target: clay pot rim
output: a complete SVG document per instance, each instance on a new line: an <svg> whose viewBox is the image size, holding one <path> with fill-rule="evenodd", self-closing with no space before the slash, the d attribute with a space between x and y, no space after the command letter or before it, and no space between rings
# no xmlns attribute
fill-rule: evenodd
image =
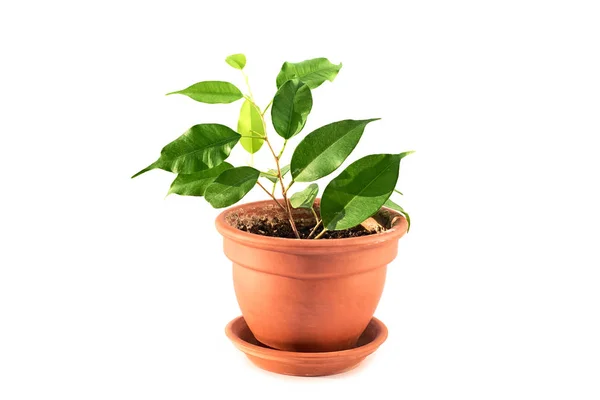
<svg viewBox="0 0 600 400"><path fill-rule="evenodd" d="M241 325L248 327L243 316L239 316L227 324L225 331L227 336L237 348L246 354L252 356L267 360L290 362L298 361L303 363L310 362L321 362L329 360L336 363L343 362L344 359L352 359L363 358L375 352L386 340L388 336L388 330L385 324L375 317L372 317L368 325L372 325L376 330L376 335L373 340L361 346L346 350L322 352L298 352L279 350L271 348L255 345L244 340L236 333L240 329L234 329Z"/></svg>
<svg viewBox="0 0 600 400"><path fill-rule="evenodd" d="M239 242L251 243L254 245L263 245L267 247L278 248L297 248L297 247L318 249L342 246L346 247L357 246L369 246L395 239L400 239L407 231L408 223L404 216L392 209L385 207L381 207L398 217L392 227L381 233L351 238L333 239L318 240L310 239L305 239L283 238L259 235L243 231L233 227L226 222L226 216L231 213L249 206L254 207L258 207L270 205L275 206L274 200L262 200L238 205L228 208L220 213L217 217L215 222L218 232L223 236Z"/></svg>

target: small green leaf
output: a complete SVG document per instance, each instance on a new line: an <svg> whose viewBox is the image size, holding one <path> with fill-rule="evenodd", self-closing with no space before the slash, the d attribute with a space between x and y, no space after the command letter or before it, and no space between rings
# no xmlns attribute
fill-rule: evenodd
<svg viewBox="0 0 600 400"><path fill-rule="evenodd" d="M262 177L266 178L271 181L271 182L276 183L278 179L277 175L277 171L273 170L274 169L270 169L266 172L260 172L260 177Z"/></svg>
<svg viewBox="0 0 600 400"><path fill-rule="evenodd" d="M411 223L409 214L399 205L394 202L390 199L388 199L384 204L384 206L397 211L401 213L406 219L408 224L407 231L407 233L410 229L410 225Z"/></svg>
<svg viewBox="0 0 600 400"><path fill-rule="evenodd" d="M326 58L316 58L296 63L284 62L276 80L277 87L279 88L288 80L296 78L307 84L311 89L315 89L327 80L332 82L336 77L342 66L342 64L337 65L333 64Z"/></svg>
<svg viewBox="0 0 600 400"><path fill-rule="evenodd" d="M195 173L191 174L179 174L175 179L171 185L168 194L176 193L175 194L190 196L203 196L208 186L224 171L233 168L233 166L227 162L223 162L216 167Z"/></svg>
<svg viewBox="0 0 600 400"><path fill-rule="evenodd" d="M273 183L279 182L278 181L278 171L274 169L269 169L266 173L262 172L261 171L260 176L266 178L272 182ZM288 173L290 169L290 165L287 165L283 167L282 166L281 171L282 177L284 177Z"/></svg>
<svg viewBox="0 0 600 400"><path fill-rule="evenodd" d="M292 195L289 200L293 208L305 208L309 209L313 207L314 200L318 194L319 189L317 183L312 183L303 190Z"/></svg>
<svg viewBox="0 0 600 400"><path fill-rule="evenodd" d="M226 170L219 175L212 184L209 185L205 192L205 199L215 208L220 208L227 207L236 203L244 197L255 185L259 177L259 171L251 167L244 166Z"/></svg>
<svg viewBox="0 0 600 400"><path fill-rule="evenodd" d="M228 56L225 61L231 66L234 68L241 70L245 67L246 63L246 58L244 54L235 54Z"/></svg>
<svg viewBox="0 0 600 400"><path fill-rule="evenodd" d="M243 97L242 92L234 85L228 82L218 81L204 81L192 85L185 89L169 93L166 95L177 94L185 95L199 102L214 104L224 104L231 103L238 100Z"/></svg>
<svg viewBox="0 0 600 400"><path fill-rule="evenodd" d="M167 145L162 149L160 158L149 166L132 176L134 178L150 170L157 168L176 173L189 174L215 167L223 162L229 155L231 150L240 138L239 134L226 126L218 124L199 124L192 127L177 139Z"/></svg>
<svg viewBox="0 0 600 400"><path fill-rule="evenodd" d="M351 164L337 177L332 180L325 189L321 201L321 211L324 227L329 230L341 230L353 227L361 223L380 209L389 198L393 191L398 179L400 161L407 153L400 154L383 154L369 155L358 160Z"/></svg>
<svg viewBox="0 0 600 400"><path fill-rule="evenodd" d="M367 124L378 119L370 119L368 120L345 120L332 123L324 126L310 133L299 143L294 152L291 161L291 169L294 180L298 182L310 182L326 176L338 168L344 161L356 146L362 135Z"/></svg>
<svg viewBox="0 0 600 400"><path fill-rule="evenodd" d="M251 101L245 100L241 107L237 129L239 133L243 136L240 141L241 144L245 150L251 154L256 153L262 146L265 141L259 137L265 137L265 129L262 117L260 111ZM253 136L251 137L243 137L245 136Z"/></svg>
<svg viewBox="0 0 600 400"><path fill-rule="evenodd" d="M272 122L276 132L285 139L289 139L300 132L304 128L308 115L312 108L313 102L310 87L297 79L293 79L284 83L275 94L271 111Z"/></svg>

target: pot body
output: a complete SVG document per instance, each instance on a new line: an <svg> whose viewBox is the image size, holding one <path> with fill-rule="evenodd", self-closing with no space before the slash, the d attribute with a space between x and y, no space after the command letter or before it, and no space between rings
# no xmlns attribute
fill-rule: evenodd
<svg viewBox="0 0 600 400"><path fill-rule="evenodd" d="M223 212L217 219L217 228L224 237L224 252L233 263L233 278L236 297L245 320L256 339L266 345L280 350L308 352L345 350L354 347L374 314L383 290L387 266L397 255L398 240L406 231L407 224L403 217L397 218L393 227L384 233L345 239L297 240L262 236L241 231L231 225L233 218L244 218L254 215L269 215L282 213L271 200L237 206ZM285 220L285 215L276 215L281 219ZM305 210L296 210L300 215Z"/></svg>

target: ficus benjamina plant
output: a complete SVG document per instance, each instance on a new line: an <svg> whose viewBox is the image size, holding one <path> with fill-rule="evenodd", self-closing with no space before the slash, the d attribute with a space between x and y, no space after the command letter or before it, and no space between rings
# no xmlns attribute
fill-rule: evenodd
<svg viewBox="0 0 600 400"><path fill-rule="evenodd" d="M396 188L401 160L411 152L368 155L352 163L328 184L323 191L318 214L315 210L314 203L319 191L316 181L336 171L357 145L367 125L378 119L353 120L349 119L330 123L314 130L303 138L292 152L290 165L280 165L289 140L301 134L313 106L313 91L327 81L333 82L343 64L334 64L325 58L316 58L296 63L284 62L276 79L276 92L267 106L262 108L256 104L245 72L246 58L243 54L235 54L226 58L227 64L240 71L246 84L247 94L231 83L220 81L203 81L167 95L180 94L202 103L219 104L232 103L243 99L236 130L217 123L195 124L179 137L165 146L157 160L133 176L133 178L153 169L163 169L177 174L168 193L203 197L215 208L228 207L238 202L257 185L286 213L295 236L300 239L291 208L304 208L312 210L316 223L308 239L322 226L321 232L313 238L319 239L326 231L343 230L359 225L384 206L397 210L410 221L407 213L389 198L395 192L401 194ZM253 154L266 147L273 157L275 167L263 172L251 166L234 166L225 161L238 143L249 153ZM284 139L280 150L276 151L267 132L265 116L270 108L273 131ZM290 195L292 186L298 182L310 183L305 189ZM279 185L282 200L274 196Z"/></svg>

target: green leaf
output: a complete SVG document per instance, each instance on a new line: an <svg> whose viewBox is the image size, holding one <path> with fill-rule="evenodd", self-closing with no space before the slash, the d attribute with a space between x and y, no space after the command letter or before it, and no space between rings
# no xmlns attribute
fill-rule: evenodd
<svg viewBox="0 0 600 400"><path fill-rule="evenodd" d="M253 136L251 137L242 137L240 141L241 144L246 151L252 154L257 152L262 146L265 141L259 137L265 137L265 129L261 113L251 101L245 100L242 105L239 117L237 129L242 136Z"/></svg>
<svg viewBox="0 0 600 400"><path fill-rule="evenodd" d="M223 162L229 155L231 150L240 138L239 134L226 126L218 124L199 124L192 127L177 139L167 145L162 149L160 158L149 166L132 176L134 178L150 170L157 168L176 173L189 174L205 170L216 166Z"/></svg>
<svg viewBox="0 0 600 400"><path fill-rule="evenodd" d="M367 124L378 119L370 119L368 120L345 120L332 123L324 126L310 133L299 143L294 152L291 161L291 169L294 180L298 182L310 182L326 176L338 168L344 161L356 146L362 135Z"/></svg>
<svg viewBox="0 0 600 400"><path fill-rule="evenodd" d="M262 172L261 171L260 176L266 178L272 182L273 183L277 183L278 181L278 171L274 169L269 169L266 173ZM285 165L287 166L281 167L281 172L283 178L288 173L290 169L290 165Z"/></svg>
<svg viewBox="0 0 600 400"><path fill-rule="evenodd" d="M407 233L410 229L410 225L411 223L409 214L399 205L394 202L390 199L388 199L384 204L384 206L397 211L401 213L406 219L408 224L407 231Z"/></svg>
<svg viewBox="0 0 600 400"><path fill-rule="evenodd" d="M246 58L244 54L235 54L228 56L225 61L231 66L234 68L241 70L245 67L246 63Z"/></svg>
<svg viewBox="0 0 600 400"><path fill-rule="evenodd" d="M276 132L285 139L289 139L300 132L304 128L308 115L312 108L313 102L310 87L297 79L293 79L284 83L275 94L271 111L272 122Z"/></svg>
<svg viewBox="0 0 600 400"><path fill-rule="evenodd" d="M216 167L206 170L191 174L179 174L175 179L171 185L168 194L176 193L175 194L190 196L203 196L208 186L224 171L233 168L233 166L227 162L223 162Z"/></svg>
<svg viewBox="0 0 600 400"><path fill-rule="evenodd" d="M307 84L311 89L315 89L327 80L333 81L342 67L341 62L339 65L333 64L326 58L316 58L296 63L284 62L280 71L276 79L276 83L278 88L282 86L288 80L296 78Z"/></svg>
<svg viewBox="0 0 600 400"><path fill-rule="evenodd" d="M356 226L378 211L389 198L393 191L398 179L400 161L407 153L400 154L383 154L369 155L358 160L351 164L337 177L332 180L325 189L321 201L321 211L324 227L329 230L342 230Z"/></svg>
<svg viewBox="0 0 600 400"><path fill-rule="evenodd" d="M313 207L314 200L318 194L319 189L317 183L312 183L303 190L292 195L289 200L293 208L305 208L309 209Z"/></svg>
<svg viewBox="0 0 600 400"><path fill-rule="evenodd" d="M259 171L251 167L244 166L226 170L219 175L212 184L209 185L205 192L205 199L215 208L220 208L227 207L236 203L244 197L255 185L259 177Z"/></svg>
<svg viewBox="0 0 600 400"><path fill-rule="evenodd" d="M169 93L166 95L177 94L185 95L199 102L214 104L222 104L231 103L238 100L243 97L242 92L234 85L228 82L218 81L204 81L192 85L185 89Z"/></svg>
<svg viewBox="0 0 600 400"><path fill-rule="evenodd" d="M277 171L272 169L270 169L266 172L260 172L260 177L263 177L267 179L273 183L276 183L278 179L277 175Z"/></svg>

